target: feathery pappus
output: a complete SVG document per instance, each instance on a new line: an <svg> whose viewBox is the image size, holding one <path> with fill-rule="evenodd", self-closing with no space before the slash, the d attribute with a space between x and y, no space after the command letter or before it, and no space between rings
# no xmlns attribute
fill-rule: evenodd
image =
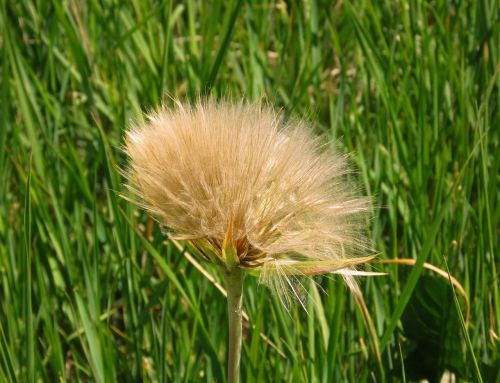
<svg viewBox="0 0 500 383"><path fill-rule="evenodd" d="M346 179L350 172L346 157L322 142L305 122L294 119L286 120L282 113L263 103L199 101L192 105L178 103L174 108L162 108L148 116L147 122L133 127L127 132L125 150L129 158L129 167L126 172L130 189L137 199L140 206L146 209L173 232L176 237L185 241L197 256L226 268L237 267L260 277L261 281L279 290L281 284L289 282L288 277L340 272L350 277L352 266L369 261L367 240L363 233L366 216L370 209L369 199L359 196Z"/></svg>

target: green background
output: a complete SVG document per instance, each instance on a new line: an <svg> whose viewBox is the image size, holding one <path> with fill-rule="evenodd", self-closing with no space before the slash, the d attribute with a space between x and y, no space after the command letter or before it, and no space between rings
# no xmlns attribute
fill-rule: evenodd
<svg viewBox="0 0 500 383"><path fill-rule="evenodd" d="M182 254L146 214L117 195L124 190L119 168L125 165L121 148L125 128L170 97L193 101L199 94L236 99L265 99L292 115L309 119L316 130L351 154L363 189L378 207L367 225L378 259L415 258L415 266L374 263L368 270L386 272L387 276L360 278L365 314L337 276L319 278L306 301L307 314L298 304L286 312L276 296L250 276L245 280L244 305L250 319L244 329L242 376L244 382L350 382L438 380L445 368L468 381L495 381L498 377L500 316L499 275L499 169L500 165L498 95L499 7L497 1L290 1L197 1L175 2L141 1L12 1L0 0L0 382L225 382L226 304L224 297ZM424 260L446 271L446 263L469 297L470 319L463 296L454 294L448 279L423 268ZM209 265L202 265L220 281L220 275Z"/></svg>

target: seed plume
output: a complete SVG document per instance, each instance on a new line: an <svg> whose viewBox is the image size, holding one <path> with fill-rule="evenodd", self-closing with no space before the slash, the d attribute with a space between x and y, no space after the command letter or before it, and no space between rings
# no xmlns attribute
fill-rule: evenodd
<svg viewBox="0 0 500 383"><path fill-rule="evenodd" d="M129 167L126 172L130 189L144 207L177 236L185 241L196 254L225 268L238 267L259 276L263 282L273 285L274 277L286 277L321 274L345 270L370 259L364 256L368 247L362 230L369 207L368 199L358 196L347 179L350 172L345 157L316 137L306 123L299 120L286 120L281 113L268 106L257 103L237 103L201 101L193 105L177 103L175 108L162 108L148 116L147 122L133 127L127 132L125 150L129 158Z"/></svg>

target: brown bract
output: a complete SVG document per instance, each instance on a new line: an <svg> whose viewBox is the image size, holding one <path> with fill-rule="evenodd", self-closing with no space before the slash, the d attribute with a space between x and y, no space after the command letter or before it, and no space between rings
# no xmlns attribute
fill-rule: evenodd
<svg viewBox="0 0 500 383"><path fill-rule="evenodd" d="M358 196L347 181L348 169L345 156L339 155L332 147L322 144L319 138L314 136L310 127L300 120L285 121L281 113L259 103L237 103L203 101L193 105L178 104L175 108L163 108L149 116L146 123L134 126L127 133L125 149L130 161L126 172L130 189L139 201L139 205L147 209L179 238L184 239L199 256L227 268L238 266L260 276L266 283L269 276L314 275L345 269L366 261L367 245L362 230L369 207L368 199Z"/></svg>

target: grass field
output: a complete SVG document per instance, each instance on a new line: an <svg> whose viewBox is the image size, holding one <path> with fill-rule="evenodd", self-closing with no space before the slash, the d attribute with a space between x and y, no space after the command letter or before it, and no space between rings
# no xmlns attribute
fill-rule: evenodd
<svg viewBox="0 0 500 383"><path fill-rule="evenodd" d="M353 298L338 276L320 278L306 301L308 314L298 304L287 313L275 295L253 278L247 277L243 303L249 319L245 324L241 374L244 382L335 382L438 381L445 369L466 381L499 382L500 350L499 224L500 116L498 111L500 26L498 1L334 1L188 1L181 3L150 1L0 1L0 382L225 382L226 300L212 282L182 254L182 244L168 241L162 229L141 211L117 195L124 190L119 168L125 165L121 147L125 129L168 95L192 101L200 94L252 100L264 97L290 114L308 118L318 131L350 152L364 190L378 206L368 227L379 261L368 268L388 275L360 279L363 300ZM452 274L456 282L429 269L424 261ZM218 270L202 262L202 267L222 284ZM413 265L394 264L400 258Z"/></svg>

